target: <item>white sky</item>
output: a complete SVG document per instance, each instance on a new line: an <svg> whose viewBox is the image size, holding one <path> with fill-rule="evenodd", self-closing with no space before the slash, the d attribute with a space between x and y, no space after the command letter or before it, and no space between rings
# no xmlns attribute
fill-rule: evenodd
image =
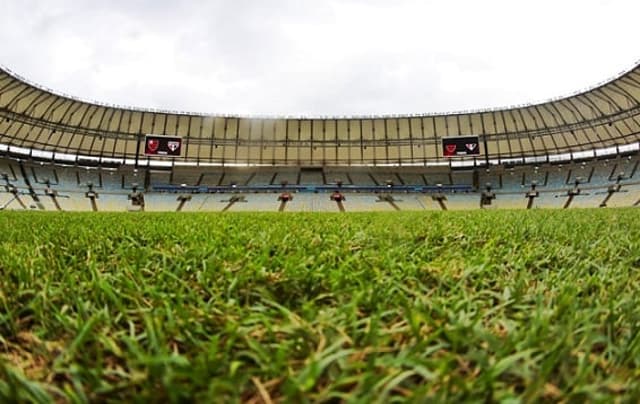
<svg viewBox="0 0 640 404"><path fill-rule="evenodd" d="M633 66L640 56L637 28L640 2L636 0L285 0L113 0L105 1L59 0L0 0L0 64L39 84L86 99L131 106L215 113L296 115L341 115L443 112L520 104L564 95L601 82Z"/></svg>

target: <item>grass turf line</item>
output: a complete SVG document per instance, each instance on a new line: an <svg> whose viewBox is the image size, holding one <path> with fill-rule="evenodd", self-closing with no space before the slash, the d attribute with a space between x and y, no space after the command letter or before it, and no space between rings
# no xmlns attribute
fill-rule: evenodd
<svg viewBox="0 0 640 404"><path fill-rule="evenodd" d="M501 211L323 214L152 214L3 212L0 217L0 401L212 401L311 401L354 400L385 402L396 400L603 400L640 398L640 281L640 219L635 209L555 211Z"/></svg>

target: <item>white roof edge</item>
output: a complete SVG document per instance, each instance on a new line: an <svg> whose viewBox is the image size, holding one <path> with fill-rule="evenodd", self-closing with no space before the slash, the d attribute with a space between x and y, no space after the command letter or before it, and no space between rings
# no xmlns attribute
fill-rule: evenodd
<svg viewBox="0 0 640 404"><path fill-rule="evenodd" d="M145 112L166 114L229 118L260 119L296 119L309 120L313 119L324 120L371 119L433 117L504 111L535 106L570 98L593 91L617 80L640 67L640 58L630 68L623 70L614 76L582 89L563 95L550 98L544 100L506 106L455 111L432 113L423 113L364 115L289 115L241 114L208 113L137 107L121 105L86 99L55 90L34 82L22 76L0 63L0 69L16 79L43 91L74 101L110 108L122 109L137 112Z"/></svg>

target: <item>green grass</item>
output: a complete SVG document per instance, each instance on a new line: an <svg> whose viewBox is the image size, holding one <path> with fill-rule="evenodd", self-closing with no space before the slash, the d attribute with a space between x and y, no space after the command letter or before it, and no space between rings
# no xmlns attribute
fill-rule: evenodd
<svg viewBox="0 0 640 404"><path fill-rule="evenodd" d="M637 209L559 211L492 211L372 214L108 214L5 212L0 217L0 401L135 401L142 402L191 401L358 401L362 402L421 401L636 401L640 398L640 218Z"/></svg>

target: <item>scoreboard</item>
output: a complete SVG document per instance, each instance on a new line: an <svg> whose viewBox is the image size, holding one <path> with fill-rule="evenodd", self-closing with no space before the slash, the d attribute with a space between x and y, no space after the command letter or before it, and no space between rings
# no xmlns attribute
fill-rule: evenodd
<svg viewBox="0 0 640 404"><path fill-rule="evenodd" d="M443 157L470 156L475 156L480 154L479 136L464 136L462 137L448 137L442 139L443 151Z"/></svg>
<svg viewBox="0 0 640 404"><path fill-rule="evenodd" d="M153 135L146 135L145 138L144 154L148 156L180 156L182 145L182 138L178 137L174 137Z"/></svg>

